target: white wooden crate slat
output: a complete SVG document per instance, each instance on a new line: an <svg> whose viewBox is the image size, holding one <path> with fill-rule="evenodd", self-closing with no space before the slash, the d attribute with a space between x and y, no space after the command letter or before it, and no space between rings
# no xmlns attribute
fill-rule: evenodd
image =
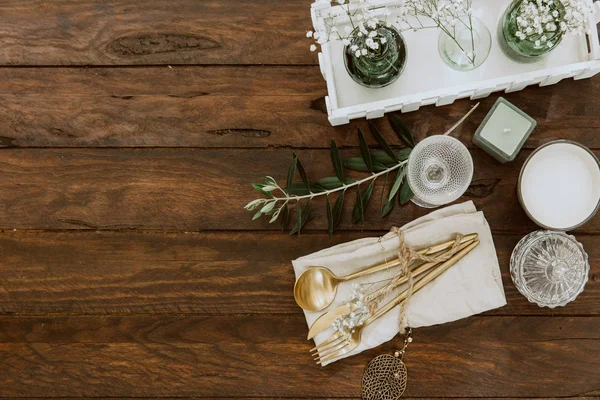
<svg viewBox="0 0 600 400"><path fill-rule="evenodd" d="M532 85L547 86L568 78L583 79L591 77L600 72L600 39L596 28L587 35L581 37L571 36L565 37L560 45L542 60L532 64L519 64L507 58L497 44L496 33L499 21L511 0L474 0L475 15L485 23L492 35L492 48L489 56L482 66L472 71L460 72L453 70L441 61L437 48L438 31L430 30L403 32L407 45L407 64L403 73L396 81L387 87L376 89L366 88L354 82L347 72L343 60L343 44L339 41L332 41L323 45L318 57L322 73L327 83L328 93L326 100L329 120L332 125L344 124L355 118L379 118L385 113L394 111L411 112L428 105L442 106L452 104L455 100L468 97L474 99L483 98L497 91L514 92ZM325 0L317 0L312 4L311 15L315 30L321 30L325 25L325 19L330 24L345 24L345 13L340 7ZM376 13L382 13L384 6L398 5L398 0L371 0L370 4L376 8ZM595 25L600 19L600 3L589 0L595 8L595 15L590 15L590 24Z"/></svg>

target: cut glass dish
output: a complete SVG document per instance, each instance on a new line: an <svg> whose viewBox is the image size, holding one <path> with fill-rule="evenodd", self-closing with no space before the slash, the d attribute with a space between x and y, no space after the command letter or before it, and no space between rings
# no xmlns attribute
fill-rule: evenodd
<svg viewBox="0 0 600 400"><path fill-rule="evenodd" d="M589 269L588 257L581 244L571 235L561 232L540 230L533 232L521 239L513 251L510 262L510 271L512 279L519 292L525 296L530 302L535 303L539 306L552 308L563 306L572 301L582 292L588 279Z"/></svg>

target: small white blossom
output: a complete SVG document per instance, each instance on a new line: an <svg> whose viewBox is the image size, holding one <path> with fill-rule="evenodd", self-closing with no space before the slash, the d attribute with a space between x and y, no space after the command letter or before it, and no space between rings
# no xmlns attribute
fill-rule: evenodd
<svg viewBox="0 0 600 400"><path fill-rule="evenodd" d="M310 51L312 52L316 51L317 48L316 45L312 44L310 46Z"/></svg>
<svg viewBox="0 0 600 400"><path fill-rule="evenodd" d="M559 39L565 34L570 34L579 35L589 29L588 22L589 16L592 12L592 8L586 0L561 0L559 3L554 0L525 0L520 3L515 10L516 16L515 21L520 28L514 34L518 39L530 41L536 46L541 46L544 42L548 47L552 47L555 42L553 39Z"/></svg>
<svg viewBox="0 0 600 400"><path fill-rule="evenodd" d="M311 38L313 36L313 32L311 31L307 31L306 33L306 37L309 38Z"/></svg>

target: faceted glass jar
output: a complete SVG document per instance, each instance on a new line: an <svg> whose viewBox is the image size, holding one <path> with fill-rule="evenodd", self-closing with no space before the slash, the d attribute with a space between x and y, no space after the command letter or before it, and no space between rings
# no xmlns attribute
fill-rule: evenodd
<svg viewBox="0 0 600 400"><path fill-rule="evenodd" d="M572 301L582 292L588 279L589 270L588 257L582 246L574 237L563 232L541 230L533 232L521 239L513 251L510 262L510 271L513 282L516 287L530 302L535 303L539 306L552 308L563 306Z"/></svg>
<svg viewBox="0 0 600 400"><path fill-rule="evenodd" d="M532 63L538 61L559 45L562 39L562 33L558 29L554 32L543 32L547 39L543 42L535 43L540 39L541 35L531 35L525 39L519 39L515 33L523 28L519 26L517 19L519 16L519 8L522 6L523 0L514 0L508 7L500 21L497 32L497 36L500 47L506 56L514 61L521 63ZM561 3L557 1L558 12L564 13L564 8ZM549 47L548 43L553 43Z"/></svg>
<svg viewBox="0 0 600 400"><path fill-rule="evenodd" d="M440 56L445 63L452 68L459 71L467 71L475 69L484 63L490 53L492 40L490 32L483 22L472 16L459 16L460 19L452 29L452 38L446 31L442 29L438 39L438 48Z"/></svg>
<svg viewBox="0 0 600 400"><path fill-rule="evenodd" d="M350 49L352 45L356 45L361 48L365 47L366 36L355 38L350 45L344 47L344 60L347 71L354 81L365 87L374 88L378 88L386 86L394 82L402 73L406 64L407 58L407 49L406 44L402 35L396 28L380 25L377 29L378 35L382 36L386 39L386 43L382 45L376 54L362 55L358 57Z"/></svg>

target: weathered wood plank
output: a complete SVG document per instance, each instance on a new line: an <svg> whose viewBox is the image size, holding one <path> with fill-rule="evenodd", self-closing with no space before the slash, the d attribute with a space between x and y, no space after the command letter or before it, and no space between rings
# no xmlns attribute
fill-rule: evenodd
<svg viewBox="0 0 600 400"><path fill-rule="evenodd" d="M363 368L374 355L392 351L398 343L393 342L324 368L314 365L308 354L311 344L305 340L302 315L293 316L155 317L151 316L119 318L77 317L2 317L0 327L0 354L4 366L0 388L2 396L76 396L80 397L117 396L320 397L359 397ZM406 397L511 397L526 393L531 397L596 395L600 382L600 340L597 317L537 317L523 318L501 317L473 317L458 322L416 330L406 361L410 376Z"/></svg>
<svg viewBox="0 0 600 400"><path fill-rule="evenodd" d="M553 397L538 397L534 398L528 397L509 398L505 397L487 397L488 400L569 400L597 400L597 397L581 397L563 397L559 398ZM128 399L145 400L156 400L156 397L137 397L133 398L121 397L94 397L95 400L124 400ZM187 399L218 400L222 400L222 397L202 397L190 396L184 398ZM320 397L311 397L310 400L324 400L340 398L341 397L330 397L326 398ZM230 399L243 400L251 400L256 399L251 397L230 397ZM161 400L181 400L183 397L161 397ZM69 397L68 400L79 400L90 399L84 397ZM29 400L35 400L48 399L48 397L28 397ZM434 397L419 397L418 400L441 399ZM360 400L362 397L343 397L344 399L353 400ZM286 398L286 400L295 400L308 399L305 397L299 397L295 398ZM410 397L402 396L402 398L406 400L417 399L417 397ZM273 397L263 396L262 399L280 399L277 397ZM470 398L453 397L453 399L461 400Z"/></svg>
<svg viewBox="0 0 600 400"><path fill-rule="evenodd" d="M333 245L377 233L338 233L331 244L326 234L307 234L298 239L276 233L203 233L197 234L110 232L10 232L0 233L0 314L97 314L101 315L150 313L155 314L262 314L266 313L301 314L291 293L294 282L291 260ZM508 303L505 307L492 311L487 315L547 315L549 311L530 303L516 290L509 276L509 256L521 236L496 234L495 241ZM590 278L584 291L575 302L550 312L559 315L600 315L600 236L579 236L589 255L591 268Z"/></svg>
<svg viewBox="0 0 600 400"><path fill-rule="evenodd" d="M187 149L4 149L0 155L0 229L151 229L208 230L278 229L277 224L269 225L266 220L251 221L252 214L242 208L246 203L260 195L251 188L250 183L259 181L262 176L271 175L280 178L285 175L292 156L290 150L209 150ZM520 167L529 151L522 151L515 162L502 165L480 150L472 150L475 168L473 185L462 200L473 199L479 209L484 211L493 230L526 233L536 229L520 207L515 193ZM388 218L380 219L379 202L383 181L379 181L367 210L365 226L351 224L351 207L346 207L340 225L341 230L387 230L393 225L401 225L429 212L410 204L395 209ZM333 175L328 150L302 150L297 152L305 164L309 176L315 179ZM307 229L326 230L325 206L321 199L314 199L312 214L315 218L306 225ZM577 231L592 233L600 232L600 218L595 218ZM348 155L357 155L356 149L344 151Z"/></svg>
<svg viewBox="0 0 600 400"><path fill-rule="evenodd" d="M162 64L316 64L316 55L308 50L309 42L303 33L310 28L310 1L294 0L279 6L268 0L244 0L233 2L221 0L174 0L167 2L152 0L141 2L130 0L105 1L97 0L83 2L68 0L48 2L11 0L0 3L0 12L4 21L0 30L0 65L137 65Z"/></svg>
<svg viewBox="0 0 600 400"><path fill-rule="evenodd" d="M213 66L209 67L103 68L0 68L0 147L127 147L131 146L170 147L328 147L332 137L341 147L357 146L356 129L368 130L366 121L360 120L347 125L334 128L327 122L324 99L326 88L317 66L264 67ZM600 76L589 80L575 81L570 80L542 88L532 88L505 96L537 120L538 126L526 144L529 149L551 140L565 137L579 141L593 148L600 148L600 135L592 134L600 128L599 101L596 94L600 87ZM468 111L473 102L462 100L447 107L425 107L418 112L401 115L420 139L429 134L443 132ZM483 99L479 109L454 134L472 148L471 137L498 95ZM375 121L392 143L399 142L384 120Z"/></svg>

